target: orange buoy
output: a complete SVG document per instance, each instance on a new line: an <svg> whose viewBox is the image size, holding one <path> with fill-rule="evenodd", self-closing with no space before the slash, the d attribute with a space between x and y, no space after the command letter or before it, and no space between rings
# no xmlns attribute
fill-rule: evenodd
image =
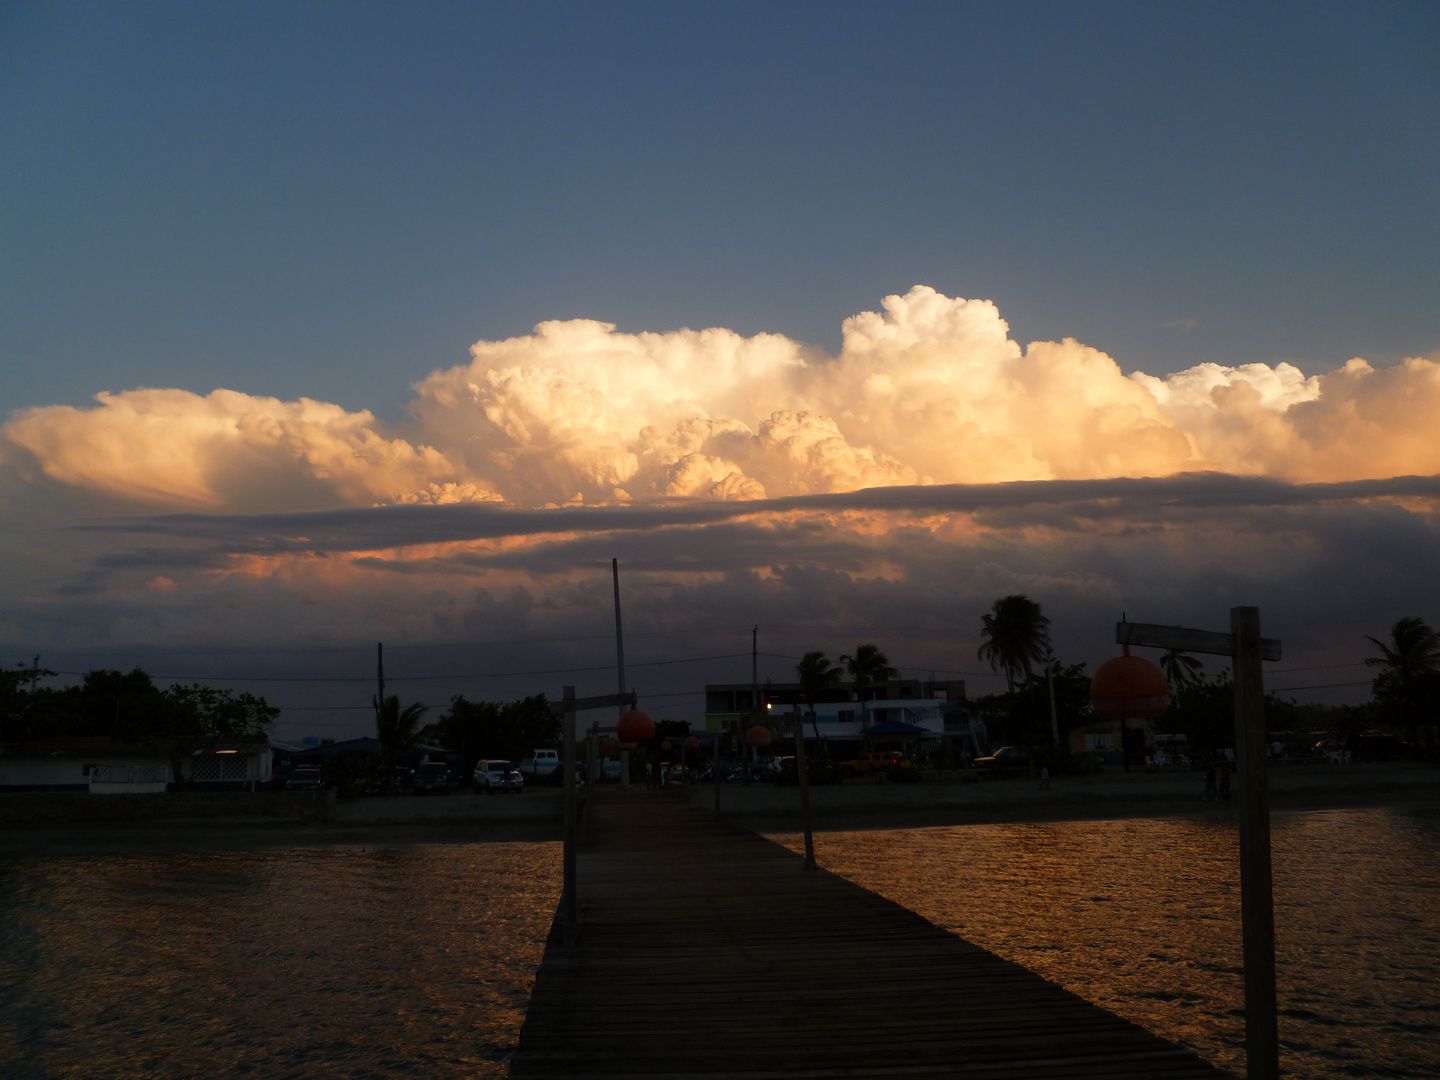
<svg viewBox="0 0 1440 1080"><path fill-rule="evenodd" d="M607 739L603 745L603 753L608 756L614 753L617 748L617 742L613 739Z"/></svg>
<svg viewBox="0 0 1440 1080"><path fill-rule="evenodd" d="M746 744L751 747L762 748L770 746L772 742L772 735L769 729L760 724L749 729L746 735Z"/></svg>
<svg viewBox="0 0 1440 1080"><path fill-rule="evenodd" d="M672 746L670 740L666 739L662 741L661 746L662 751L667 751L671 750Z"/></svg>
<svg viewBox="0 0 1440 1080"><path fill-rule="evenodd" d="M684 740L684 747L688 750L692 750L697 749L700 745L700 741L696 735L691 735Z"/></svg>
<svg viewBox="0 0 1440 1080"><path fill-rule="evenodd" d="M655 722L649 715L638 709L631 709L622 716L617 725L617 736L621 742L638 743L653 739L655 735Z"/></svg>
<svg viewBox="0 0 1440 1080"><path fill-rule="evenodd" d="M1096 716L1108 720L1148 719L1162 715L1169 705L1169 687L1163 672L1156 664L1144 658L1130 655L1126 645L1124 655L1105 662L1096 671L1091 684L1090 695Z"/></svg>

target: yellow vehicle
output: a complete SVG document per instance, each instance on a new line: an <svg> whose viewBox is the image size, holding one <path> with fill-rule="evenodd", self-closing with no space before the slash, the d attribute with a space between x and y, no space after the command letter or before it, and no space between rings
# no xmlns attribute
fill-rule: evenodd
<svg viewBox="0 0 1440 1080"><path fill-rule="evenodd" d="M911 768L913 764L896 750L865 752L855 759L843 763L842 771L849 775L866 776L895 767Z"/></svg>

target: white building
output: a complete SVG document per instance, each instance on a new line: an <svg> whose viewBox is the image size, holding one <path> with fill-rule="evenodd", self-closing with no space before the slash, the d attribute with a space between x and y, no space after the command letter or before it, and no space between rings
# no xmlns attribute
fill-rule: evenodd
<svg viewBox="0 0 1440 1080"><path fill-rule="evenodd" d="M161 793L181 787L194 791L259 790L271 775L269 743L190 740L118 740L101 737L39 740L27 744L6 746L0 753L0 792L33 792L60 791L117 794ZM175 768L178 762L182 785L176 785Z"/></svg>
<svg viewBox="0 0 1440 1080"><path fill-rule="evenodd" d="M932 748L944 739L980 757L990 751L984 722L965 698L964 681L897 680L865 689L863 695L849 684L839 684L823 692L813 708L820 737L828 742L872 742L884 740L914 740ZM711 684L706 687L706 729L710 731L736 730L750 713L757 700L764 705L779 733L793 737L791 717L797 703L805 714L805 736L814 738L808 705L798 684L769 684L756 689L747 684Z"/></svg>

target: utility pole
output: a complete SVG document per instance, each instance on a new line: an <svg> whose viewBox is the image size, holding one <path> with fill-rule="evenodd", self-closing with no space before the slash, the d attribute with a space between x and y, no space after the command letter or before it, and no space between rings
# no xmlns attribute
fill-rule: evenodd
<svg viewBox="0 0 1440 1080"><path fill-rule="evenodd" d="M565 945L573 945L578 937L578 909L576 885L577 802L575 786L576 749L575 744L576 695L574 686L565 686L563 692L563 721L562 728L563 750L562 766L564 839L563 848L562 921L562 939Z"/></svg>
<svg viewBox="0 0 1440 1080"><path fill-rule="evenodd" d="M758 624L752 628L752 714L756 718L755 722L763 718L763 711L759 696L758 673ZM750 750L748 767L753 768L755 760L755 753L753 748L746 747ZM749 774L747 773L746 784L750 782Z"/></svg>
<svg viewBox="0 0 1440 1080"><path fill-rule="evenodd" d="M377 716L377 724L385 699L385 684L383 660L383 643L377 642L377 695L375 701L375 705Z"/></svg>
<svg viewBox="0 0 1440 1080"><path fill-rule="evenodd" d="M612 558L612 576L613 580L617 657L617 693L624 695L626 682L621 616L620 593L618 577L618 558ZM621 787L627 789L629 782L629 751L621 748ZM618 715L623 716L626 707L622 704L618 709Z"/></svg>
<svg viewBox="0 0 1440 1080"><path fill-rule="evenodd" d="M1050 715L1052 730L1052 739L1058 748L1060 741L1059 730L1053 679L1053 670L1055 663L1053 651L1047 658L1047 664L1046 668Z"/></svg>

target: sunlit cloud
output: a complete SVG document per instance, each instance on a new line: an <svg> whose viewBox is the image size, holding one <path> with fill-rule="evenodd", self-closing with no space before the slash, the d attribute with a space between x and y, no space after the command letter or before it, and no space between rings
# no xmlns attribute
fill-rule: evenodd
<svg viewBox="0 0 1440 1080"><path fill-rule="evenodd" d="M416 383L408 423L389 429L370 413L305 399L292 403L220 389L206 396L164 388L100 393L95 407L40 406L16 412L3 429L12 471L144 506L255 511L383 504L503 503L519 507L614 504L659 500L744 501L889 486L1159 476L1207 470L1296 481L1330 481L1440 472L1440 364L1420 357L1380 370L1357 358L1332 372L1307 376L1290 364L1205 364L1164 377L1124 372L1114 358L1072 339L1019 346L993 302L948 297L918 286L844 322L842 348L834 357L774 333L746 337L724 329L629 334L592 319L541 323L531 335L475 344L469 363L437 371Z"/></svg>

